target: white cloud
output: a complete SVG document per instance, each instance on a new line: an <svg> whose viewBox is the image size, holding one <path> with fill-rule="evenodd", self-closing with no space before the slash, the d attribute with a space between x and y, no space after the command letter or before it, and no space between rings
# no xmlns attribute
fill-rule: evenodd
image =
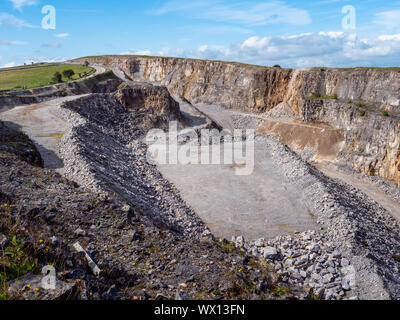
<svg viewBox="0 0 400 320"><path fill-rule="evenodd" d="M4 12L0 12L0 27L25 27L34 28L36 27L32 25L20 19L19 19L12 15Z"/></svg>
<svg viewBox="0 0 400 320"><path fill-rule="evenodd" d="M388 29L396 29L400 28L400 10L392 10L394 11L389 11L377 13L375 16L374 23L381 25L387 28Z"/></svg>
<svg viewBox="0 0 400 320"><path fill-rule="evenodd" d="M21 11L24 6L29 6L37 4L37 1L35 0L8 0L13 3L14 8L15 8Z"/></svg>
<svg viewBox="0 0 400 320"><path fill-rule="evenodd" d="M2 66L0 67L2 68L10 68L16 66L16 63L15 62L11 62L6 64Z"/></svg>
<svg viewBox="0 0 400 320"><path fill-rule="evenodd" d="M328 32L319 32L318 35L323 36L327 36L331 38L340 38L344 36L344 32L337 32L332 31ZM304 34L308 36L312 34Z"/></svg>
<svg viewBox="0 0 400 320"><path fill-rule="evenodd" d="M301 33L301 34L286 36L282 36L283 39L292 39L301 38L303 37L312 35L312 33Z"/></svg>
<svg viewBox="0 0 400 320"><path fill-rule="evenodd" d="M262 38L262 39L257 36L254 36L249 38L245 41L243 43L241 46L242 49L249 48L257 48L259 49L268 45L271 39L270 37L266 37Z"/></svg>
<svg viewBox="0 0 400 320"><path fill-rule="evenodd" d="M163 48L159 54L165 56L191 57L195 58L234 61L264 65L270 65L279 64L286 67L299 68L318 66L337 67L372 66L399 66L400 46L400 35L383 35L377 38L369 39L358 39L356 35L339 32L320 32L318 33L308 33L282 37L263 37L253 36L242 42L233 44L227 47L219 46L203 45L196 49L177 49Z"/></svg>
<svg viewBox="0 0 400 320"><path fill-rule="evenodd" d="M379 40L386 41L400 41L400 34L395 34L393 35L383 35L378 37Z"/></svg>
<svg viewBox="0 0 400 320"><path fill-rule="evenodd" d="M1 44L6 46L17 45L27 45L28 43L26 42L14 40L2 40Z"/></svg>
<svg viewBox="0 0 400 320"><path fill-rule="evenodd" d="M59 33L61 34L56 34L55 37L62 38L66 38L70 36L70 34L68 33Z"/></svg>
<svg viewBox="0 0 400 320"><path fill-rule="evenodd" d="M296 25L303 25L312 23L309 13L305 10L291 7L280 1L259 2L252 4L244 2L222 0L218 1L207 1L201 0L185 1L173 0L168 2L153 12L155 15L161 15L173 12L182 12L195 18L206 19L222 22L227 22L253 26L257 26L278 23Z"/></svg>

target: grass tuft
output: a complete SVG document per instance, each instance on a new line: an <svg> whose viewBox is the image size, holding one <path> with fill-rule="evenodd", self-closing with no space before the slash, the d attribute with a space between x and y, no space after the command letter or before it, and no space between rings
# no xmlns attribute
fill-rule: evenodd
<svg viewBox="0 0 400 320"><path fill-rule="evenodd" d="M385 110L382 110L381 113L383 116L388 117L389 117L389 112Z"/></svg>

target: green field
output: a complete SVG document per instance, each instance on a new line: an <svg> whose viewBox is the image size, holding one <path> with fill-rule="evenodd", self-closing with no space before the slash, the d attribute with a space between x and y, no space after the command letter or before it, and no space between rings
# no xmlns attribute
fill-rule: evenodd
<svg viewBox="0 0 400 320"><path fill-rule="evenodd" d="M36 65L16 67L3 69L0 69L0 91L19 90L23 88L29 89L34 88L41 87L53 84L52 79L56 71L62 73L64 70L71 69L76 73L72 78L72 80L80 79L79 74L80 72L83 78L83 75L86 71L86 77L96 71L92 68L81 65L55 64L36 64ZM69 81L67 78L63 77L62 81Z"/></svg>

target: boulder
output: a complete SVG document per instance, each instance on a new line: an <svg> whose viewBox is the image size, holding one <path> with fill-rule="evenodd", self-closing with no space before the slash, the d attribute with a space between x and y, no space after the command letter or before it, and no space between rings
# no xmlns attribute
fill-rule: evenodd
<svg viewBox="0 0 400 320"><path fill-rule="evenodd" d="M73 283L69 283L58 280L56 282L55 289L44 289L42 286L43 275L38 275L28 274L24 276L15 280L9 282L9 287L7 291L8 298L15 300L72 300L76 299L78 292L77 285Z"/></svg>
<svg viewBox="0 0 400 320"><path fill-rule="evenodd" d="M278 254L277 249L276 249L273 247L267 247L263 248L263 257L266 259L274 259L276 258Z"/></svg>

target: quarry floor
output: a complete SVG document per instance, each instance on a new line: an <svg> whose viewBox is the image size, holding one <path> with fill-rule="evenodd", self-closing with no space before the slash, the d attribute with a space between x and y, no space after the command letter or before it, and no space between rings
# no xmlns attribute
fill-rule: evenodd
<svg viewBox="0 0 400 320"><path fill-rule="evenodd" d="M314 218L308 207L299 196L301 192L296 185L288 183L280 169L279 162L265 147L262 142L255 142L255 162L253 174L246 176L235 175L236 166L231 164L209 165L190 164L186 165L160 165L159 169L164 176L178 188L183 198L195 211L216 236L229 239L233 236L243 235L249 240L261 238L272 238L284 234L290 234L296 231L303 231L317 228ZM0 120L12 122L20 126L36 144L45 162L45 167L58 170L62 175L63 164L57 153L57 145L63 135L69 128L68 124L56 114L62 102L76 99L81 96L73 96L53 100L33 105L16 107L0 114ZM342 173L331 165L320 165L319 169L330 177L345 182L362 191L389 211L400 220L400 205L372 184ZM232 120L232 115L240 116L245 114L211 106L196 106L197 109L224 128L232 130L235 126ZM192 115L187 105L182 104L182 109L191 119L194 124L202 123L195 111Z"/></svg>
<svg viewBox="0 0 400 320"><path fill-rule="evenodd" d="M285 176L279 165L279 160L263 145L262 140L255 143L255 161L254 172L248 176L239 176L235 174L235 166L222 164L218 165L201 165L197 164L179 165L160 165L159 169L165 177L177 186L183 197L194 209L216 236L223 237L229 239L233 236L243 235L249 239L268 238L273 238L280 235L318 228L311 210L300 196L302 192L299 187L285 180ZM395 217L400 220L400 206L398 202L386 194L375 185L351 175L343 173L332 163L324 161L315 166L329 177L344 182L361 191L380 204ZM195 108L222 127L231 131L239 126L234 119L241 119L240 127L251 129L257 129L260 120L266 119L240 111L228 110L216 106L196 105ZM321 130L321 124L311 125L306 126L311 130ZM295 123L295 126L305 127L304 125ZM336 131L332 135L337 138ZM288 120L281 122L286 125Z"/></svg>
<svg viewBox="0 0 400 320"><path fill-rule="evenodd" d="M286 182L283 174L276 165L272 157L263 147L262 143L255 143L255 164L253 173L249 175L236 175L235 165L226 164L214 165L195 164L181 165L159 165L160 172L179 189L184 200L193 208L212 231L215 236L229 239L233 236L245 235L246 239L253 240L260 238L273 238L282 234L315 229L316 225L307 208L298 197L299 191L297 187Z"/></svg>

